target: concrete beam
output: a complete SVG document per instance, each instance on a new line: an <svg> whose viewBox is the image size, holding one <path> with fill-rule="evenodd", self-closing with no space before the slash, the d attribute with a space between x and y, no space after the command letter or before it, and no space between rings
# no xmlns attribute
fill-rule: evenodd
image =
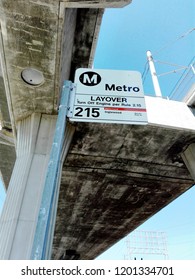
<svg viewBox="0 0 195 280"><path fill-rule="evenodd" d="M188 106L195 107L195 83L193 83L190 88L188 92L184 98L183 97L183 102L185 102Z"/></svg>
<svg viewBox="0 0 195 280"><path fill-rule="evenodd" d="M63 167L55 233L54 237L52 258L59 259L64 256L67 250L74 250L79 254L81 259L93 259L127 234L134 230L141 224L191 187L194 182L182 159L181 155L191 143L195 143L195 127L194 116L190 108L184 103L153 97L145 97L148 116L148 125L128 125L85 123L78 123L76 129L71 148Z"/></svg>
<svg viewBox="0 0 195 280"><path fill-rule="evenodd" d="M148 117L148 125L149 125L168 128L177 129L184 131L190 131L194 132L195 130L195 120L194 115L190 108L188 107L186 103L156 97L152 97L146 96L145 98Z"/></svg>
<svg viewBox="0 0 195 280"><path fill-rule="evenodd" d="M9 129L9 133L13 132L13 137L16 142L17 135L17 122L29 116L33 113L57 114L57 111L61 89L64 80L68 80L70 76L73 78L75 69L79 66L84 67L91 66L94 54L103 11L103 9L87 9L67 8L65 2L55 1L44 2L40 5L39 1L33 1L31 4L24 1L0 1L0 51L1 59L0 82L0 118L1 124L4 129ZM21 78L21 71L27 67L31 67L42 71L45 81L41 86L35 87L25 84ZM9 153L9 159L13 159L8 164L4 164L4 161L0 159L0 166L6 187L7 187L15 160L15 150L12 146ZM4 145L0 149L4 150Z"/></svg>
<svg viewBox="0 0 195 280"><path fill-rule="evenodd" d="M65 6L67 8L104 8L120 8L125 6L131 3L133 1L131 0L114 0L116 1L110 0L99 0L95 1L91 0L80 0L74 1L60 0L61 4Z"/></svg>
<svg viewBox="0 0 195 280"><path fill-rule="evenodd" d="M66 82L63 89L57 122L56 121L56 116L50 116L38 114L34 114L30 117L18 123L17 158L9 186L7 195L0 222L0 259L50 259L58 198L62 166L70 145L74 131L74 127L70 126L66 126L66 118L68 107L69 95L71 91L71 82Z"/></svg>
<svg viewBox="0 0 195 280"><path fill-rule="evenodd" d="M185 162L186 166L188 169L194 181L195 181L195 143L191 144L190 144L184 152L183 150L182 157L183 161Z"/></svg>
<svg viewBox="0 0 195 280"><path fill-rule="evenodd" d="M1 130L0 131L0 170L5 189L7 189L11 176L16 158L15 144L15 140L13 137L13 136L12 132L8 131L5 128Z"/></svg>
<svg viewBox="0 0 195 280"><path fill-rule="evenodd" d="M53 134L55 127L56 117L37 114L33 114L32 116L22 121L18 125L17 158L12 175L0 221L0 259L29 259L31 251L33 239L37 221L45 176L51 147L53 138Z"/></svg>
<svg viewBox="0 0 195 280"><path fill-rule="evenodd" d="M92 61L97 40L103 9L107 7L120 7L130 3L132 1L120 0L112 1L108 0L102 1L42 1L41 6L38 0L29 3L24 1L6 1L0 0L1 32L1 46L0 50L3 63L3 71L10 116L13 128L15 128L15 122L27 117L34 112L50 114L56 112L63 80L69 79L72 54L75 53L72 70L73 73L75 67L84 66ZM43 73L45 80L44 84L39 87L34 88L27 85L21 80L21 71L28 67L35 68ZM83 56L76 56L79 50L88 55ZM81 39L78 46L78 38L85 39L85 44ZM87 22L83 25L84 19ZM82 57L82 62L78 61Z"/></svg>

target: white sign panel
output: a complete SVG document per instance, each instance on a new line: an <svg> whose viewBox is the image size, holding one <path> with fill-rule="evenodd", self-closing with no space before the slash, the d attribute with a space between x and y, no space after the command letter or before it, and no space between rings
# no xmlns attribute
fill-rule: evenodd
<svg viewBox="0 0 195 280"><path fill-rule="evenodd" d="M117 123L142 124L147 124L147 116L144 96L142 84L141 75L139 72L131 71L105 70L96 70L80 68L82 69L77 69L75 77L76 91L72 101L73 104L71 110L72 111L69 115L71 121Z"/></svg>
<svg viewBox="0 0 195 280"><path fill-rule="evenodd" d="M133 96L135 97L144 95L143 91L141 75L138 71L124 71L116 70L94 69L89 69L81 68L76 70L74 82L77 84L77 93L102 94L113 94L118 95L123 93L129 96Z"/></svg>

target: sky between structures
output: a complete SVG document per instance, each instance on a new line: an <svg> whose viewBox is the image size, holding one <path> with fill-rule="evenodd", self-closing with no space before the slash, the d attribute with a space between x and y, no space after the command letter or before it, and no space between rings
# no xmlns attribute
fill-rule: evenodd
<svg viewBox="0 0 195 280"><path fill-rule="evenodd" d="M133 0L131 4L121 9L106 9L101 28L94 63L94 68L99 69L110 69L139 71L143 75L144 89L145 95L154 95L154 91L150 74L147 67L147 62L146 53L148 49L152 52L154 60L161 61L163 63L154 62L158 75L176 70L184 66L188 66L195 55L195 19L194 15L195 7L195 0L163 0L159 1L155 0ZM139 230L162 231L166 232L169 259L195 259L195 221L194 217L195 211L195 188L193 187L138 228ZM170 95L176 83L180 77L183 71L176 71L176 73L169 74L159 77L159 81L163 97L166 97ZM123 239L97 259L124 259L124 256L127 252L126 239Z"/></svg>
<svg viewBox="0 0 195 280"><path fill-rule="evenodd" d="M162 0L158 1L154 0L133 0L131 4L123 8L117 9L106 9L103 20L100 32L99 40L94 63L94 68L106 69L135 70L146 74L146 54L147 50L151 51L154 59L163 62L163 63L155 63L158 76L182 67L179 66L188 66L190 62L195 55L195 19L194 15L195 7L195 0L189 0L185 1L179 0ZM168 96L179 78L182 72L180 71L170 74L159 77L159 81L163 96ZM150 75L148 71L148 74L144 80L144 84L145 94L150 95L154 93ZM164 63L176 64L176 66L165 64Z"/></svg>

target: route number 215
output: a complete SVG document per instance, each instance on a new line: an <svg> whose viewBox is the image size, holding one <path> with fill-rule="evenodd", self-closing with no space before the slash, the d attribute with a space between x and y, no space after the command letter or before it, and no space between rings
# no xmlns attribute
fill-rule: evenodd
<svg viewBox="0 0 195 280"><path fill-rule="evenodd" d="M99 108L93 108L89 107L85 108L81 107L77 107L75 108L76 114L75 112L74 116L79 117L89 117L98 118L100 115Z"/></svg>

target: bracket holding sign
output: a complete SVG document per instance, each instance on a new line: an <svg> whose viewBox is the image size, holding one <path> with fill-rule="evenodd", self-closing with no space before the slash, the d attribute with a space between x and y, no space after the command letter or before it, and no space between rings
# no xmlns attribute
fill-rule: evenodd
<svg viewBox="0 0 195 280"><path fill-rule="evenodd" d="M70 108L68 115L70 121L85 122L109 123L132 124L147 124L147 115L144 95L141 76L140 72L132 71L125 71L97 69L91 69L81 68L76 70L74 84L69 106Z"/></svg>

